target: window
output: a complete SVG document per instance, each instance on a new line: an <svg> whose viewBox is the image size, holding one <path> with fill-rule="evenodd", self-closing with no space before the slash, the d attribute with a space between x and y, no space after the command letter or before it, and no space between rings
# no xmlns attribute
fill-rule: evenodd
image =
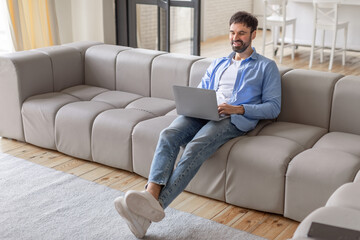
<svg viewBox="0 0 360 240"><path fill-rule="evenodd" d="M9 17L6 4L6 1L0 1L0 54L11 52L15 51L14 50L12 42L10 30L9 25Z"/></svg>

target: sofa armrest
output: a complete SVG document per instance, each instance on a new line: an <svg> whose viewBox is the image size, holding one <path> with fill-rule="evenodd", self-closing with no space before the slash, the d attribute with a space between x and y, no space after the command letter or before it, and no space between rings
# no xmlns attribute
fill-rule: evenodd
<svg viewBox="0 0 360 240"><path fill-rule="evenodd" d="M0 132L0 136L24 141L24 137L21 114L21 107L23 102L29 97L35 95L54 91L53 90L53 76L50 58L44 54L34 51L25 51L21 52L17 52L0 56Z"/></svg>

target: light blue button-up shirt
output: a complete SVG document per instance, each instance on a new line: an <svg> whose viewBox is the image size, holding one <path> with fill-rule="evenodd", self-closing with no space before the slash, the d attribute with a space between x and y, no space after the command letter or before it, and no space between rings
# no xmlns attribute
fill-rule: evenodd
<svg viewBox="0 0 360 240"><path fill-rule="evenodd" d="M255 128L260 119L274 119L279 115L281 107L281 80L279 71L275 62L257 53L253 47L253 53L246 59L242 61L238 71L231 99L227 104L236 105L243 105L245 111L245 115L233 114L231 116L231 121L239 130L247 132ZM228 56L229 57L218 58L208 68L199 85L200 88L217 90L219 85L220 79L224 71L229 67L231 60L235 55L235 51Z"/></svg>

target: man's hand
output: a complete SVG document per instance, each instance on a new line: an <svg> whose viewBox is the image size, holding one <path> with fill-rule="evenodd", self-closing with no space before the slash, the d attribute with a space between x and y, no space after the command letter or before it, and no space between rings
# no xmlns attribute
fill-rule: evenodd
<svg viewBox="0 0 360 240"><path fill-rule="evenodd" d="M243 106L242 105L238 106L230 105L226 103L223 103L218 106L218 113L221 115L239 114L243 115L245 111Z"/></svg>

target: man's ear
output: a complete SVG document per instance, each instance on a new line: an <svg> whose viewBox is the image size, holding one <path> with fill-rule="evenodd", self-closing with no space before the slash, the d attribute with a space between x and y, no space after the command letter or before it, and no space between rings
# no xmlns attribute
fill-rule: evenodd
<svg viewBox="0 0 360 240"><path fill-rule="evenodd" d="M252 36L252 40L254 40L256 36L257 30L254 30L252 33L251 38Z"/></svg>

